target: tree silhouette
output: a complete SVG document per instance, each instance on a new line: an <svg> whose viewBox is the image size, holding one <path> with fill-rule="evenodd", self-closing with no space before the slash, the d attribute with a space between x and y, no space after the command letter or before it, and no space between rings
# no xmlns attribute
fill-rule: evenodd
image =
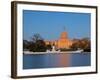
<svg viewBox="0 0 100 80"><path fill-rule="evenodd" d="M85 51L90 51L91 49L91 43L89 38L85 38L81 39L75 39L74 38L73 43L71 47L72 49L77 50L79 48L84 50Z"/></svg>
<svg viewBox="0 0 100 80"><path fill-rule="evenodd" d="M37 33L33 35L31 39L32 39L33 42L35 42L39 40L43 40L44 39L40 36L41 35Z"/></svg>
<svg viewBox="0 0 100 80"><path fill-rule="evenodd" d="M23 44L23 48L25 48L29 50L29 51L38 52L42 52L46 51L47 47L46 49L46 45L43 39L40 35L41 34L34 34L31 39L31 41L27 42L27 40L22 41L25 42ZM26 45L26 43L27 43L27 44Z"/></svg>

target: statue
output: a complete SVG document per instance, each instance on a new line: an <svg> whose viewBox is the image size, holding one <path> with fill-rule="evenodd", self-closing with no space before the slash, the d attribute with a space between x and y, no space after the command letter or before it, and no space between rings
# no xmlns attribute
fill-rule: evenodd
<svg viewBox="0 0 100 80"><path fill-rule="evenodd" d="M52 47L52 51L56 51L55 48L54 44Z"/></svg>

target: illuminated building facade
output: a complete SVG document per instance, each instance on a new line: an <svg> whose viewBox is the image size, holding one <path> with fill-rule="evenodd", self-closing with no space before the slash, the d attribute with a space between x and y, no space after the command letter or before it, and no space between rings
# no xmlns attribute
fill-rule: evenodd
<svg viewBox="0 0 100 80"><path fill-rule="evenodd" d="M69 39L68 36L67 32L63 31L65 32L62 32L59 39L57 40L45 41L46 45L54 45L57 49L64 48L69 49L72 44L72 40Z"/></svg>

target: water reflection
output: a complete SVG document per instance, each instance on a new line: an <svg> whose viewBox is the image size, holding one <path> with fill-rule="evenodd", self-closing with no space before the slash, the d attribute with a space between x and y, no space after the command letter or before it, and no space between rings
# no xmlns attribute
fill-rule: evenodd
<svg viewBox="0 0 100 80"><path fill-rule="evenodd" d="M70 62L69 63L70 59L70 55L69 54L61 53L60 55L59 53L58 60L58 66L60 67L64 66L62 67L66 67L69 66Z"/></svg>
<svg viewBox="0 0 100 80"><path fill-rule="evenodd" d="M82 66L89 66L91 62L90 59L91 59L90 54L91 53L81 53L83 54L79 53L74 53L76 54L68 53L70 54L66 53L68 54L62 53L55 54L51 53L53 54L49 53L51 54L24 54L23 57L23 69L29 69L44 68L48 68L63 67L67 67Z"/></svg>

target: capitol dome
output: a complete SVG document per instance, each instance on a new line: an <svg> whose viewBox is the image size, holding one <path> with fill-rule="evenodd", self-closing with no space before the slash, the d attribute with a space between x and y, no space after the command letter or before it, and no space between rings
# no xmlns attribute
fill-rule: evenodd
<svg viewBox="0 0 100 80"><path fill-rule="evenodd" d="M62 32L60 36L60 39L67 39L68 37L67 32Z"/></svg>

